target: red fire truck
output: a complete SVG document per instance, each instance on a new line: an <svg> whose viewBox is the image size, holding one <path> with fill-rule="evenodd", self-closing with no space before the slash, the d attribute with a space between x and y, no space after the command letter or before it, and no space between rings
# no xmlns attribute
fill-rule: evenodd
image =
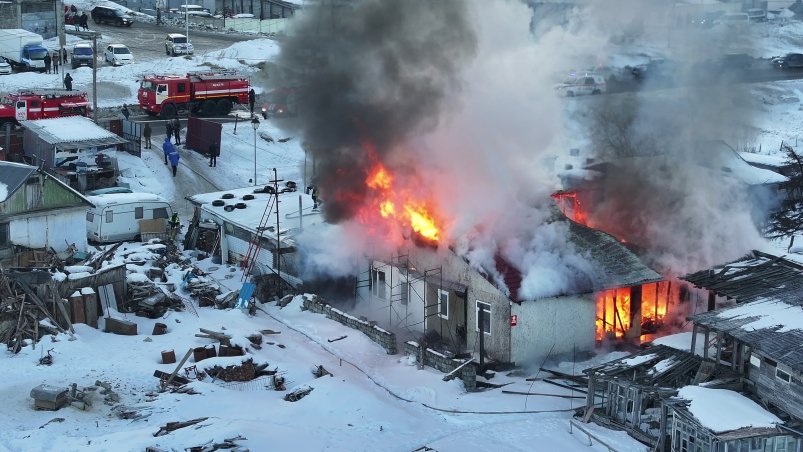
<svg viewBox="0 0 803 452"><path fill-rule="evenodd" d="M21 120L31 120L80 115L88 115L90 109L87 99L87 93L78 91L69 91L58 89L33 89L29 90L21 90L15 93L11 93L0 99L0 124L9 123L17 124Z"/></svg>
<svg viewBox="0 0 803 452"><path fill-rule="evenodd" d="M233 72L192 72L184 76L164 75L151 75L143 78L138 92L138 103L143 110L152 115L158 115L162 118L167 119L175 117L180 110L185 110L201 116L211 116L215 115L224 116L230 113L234 104L247 104L250 84L248 79Z"/></svg>

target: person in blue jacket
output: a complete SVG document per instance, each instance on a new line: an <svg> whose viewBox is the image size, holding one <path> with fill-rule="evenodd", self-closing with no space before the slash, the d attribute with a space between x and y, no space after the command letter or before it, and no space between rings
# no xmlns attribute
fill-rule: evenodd
<svg viewBox="0 0 803 452"><path fill-rule="evenodd" d="M176 152L175 148L170 140L170 137L166 137L163 143L164 161L165 165L167 165L168 161L168 157L170 153Z"/></svg>
<svg viewBox="0 0 803 452"><path fill-rule="evenodd" d="M177 166L180 159L179 153L176 150L168 155L172 168L173 177L175 177L177 172Z"/></svg>

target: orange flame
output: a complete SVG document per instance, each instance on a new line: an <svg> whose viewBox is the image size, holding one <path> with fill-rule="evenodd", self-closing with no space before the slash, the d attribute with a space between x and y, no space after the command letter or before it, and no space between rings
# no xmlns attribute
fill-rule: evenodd
<svg viewBox="0 0 803 452"><path fill-rule="evenodd" d="M680 298L680 284L669 281L661 281L654 283L642 284L641 289L641 295L631 302L632 288L614 289L601 292L596 295L596 337L598 341L608 337L622 338L629 335L633 337L640 336L642 340L651 340L666 322L667 313L677 308ZM635 332L633 327L639 327Z"/></svg>
<svg viewBox="0 0 803 452"><path fill-rule="evenodd" d="M393 176L381 163L377 163L369 174L365 181L366 185L373 190L373 197L376 201L376 210L382 218L388 219L392 218L409 227L423 238L432 241L437 241L441 238L442 221L437 218L426 203L413 197L409 190L403 190L398 188Z"/></svg>
<svg viewBox="0 0 803 452"><path fill-rule="evenodd" d="M578 223L586 226L593 227L589 222L588 213L582 206L577 192L557 192L552 194L552 196L559 208L566 217Z"/></svg>

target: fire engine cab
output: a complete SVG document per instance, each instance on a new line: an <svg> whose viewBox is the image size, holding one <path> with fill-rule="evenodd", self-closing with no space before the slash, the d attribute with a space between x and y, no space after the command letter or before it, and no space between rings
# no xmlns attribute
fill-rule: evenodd
<svg viewBox="0 0 803 452"><path fill-rule="evenodd" d="M87 99L87 92L69 91L57 89L35 89L33 90L24 90L8 94L0 100L0 124L9 123L17 124L21 120L33 120L68 116L87 115L89 111L89 105Z"/></svg>
<svg viewBox="0 0 803 452"><path fill-rule="evenodd" d="M203 116L224 116L230 113L234 104L247 104L250 85L248 79L234 72L192 72L184 76L170 75L155 75L147 76L142 79L138 93L138 103L143 110L152 115L158 115L166 120L175 117L179 111L186 111Z"/></svg>

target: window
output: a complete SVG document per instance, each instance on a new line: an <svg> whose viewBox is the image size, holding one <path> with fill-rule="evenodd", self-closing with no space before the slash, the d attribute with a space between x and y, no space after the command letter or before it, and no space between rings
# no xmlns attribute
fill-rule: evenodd
<svg viewBox="0 0 803 452"><path fill-rule="evenodd" d="M40 108L41 104L40 102L36 100L32 100L31 103L31 107L34 108Z"/></svg>
<svg viewBox="0 0 803 452"><path fill-rule="evenodd" d="M375 269L372 270L371 281L372 294L379 298L386 299L386 277L385 272Z"/></svg>
<svg viewBox="0 0 803 452"><path fill-rule="evenodd" d="M167 85L165 84L161 84L157 86L157 94L167 94Z"/></svg>
<svg viewBox="0 0 803 452"><path fill-rule="evenodd" d="M111 210L107 210L105 214L105 222L108 223L112 223L113 221L113 211Z"/></svg>
<svg viewBox="0 0 803 452"><path fill-rule="evenodd" d="M774 367L778 366L777 365L777 362L769 358L764 358L764 362L768 365Z"/></svg>
<svg viewBox="0 0 803 452"><path fill-rule="evenodd" d="M491 308L490 304L478 301L476 303L476 331L481 331L485 334L491 335ZM482 322L480 322L480 313L482 313Z"/></svg>
<svg viewBox="0 0 803 452"><path fill-rule="evenodd" d="M791 378L790 374L780 369L776 369L776 376L778 379L783 381L789 383Z"/></svg>
<svg viewBox="0 0 803 452"><path fill-rule="evenodd" d="M88 210L86 216L86 221L92 223L90 222L94 222L94 214L93 212Z"/></svg>
<svg viewBox="0 0 803 452"><path fill-rule="evenodd" d="M400 303L403 305L407 305L409 302L409 292L410 290L409 286L409 282L405 281L401 283L400 288Z"/></svg>
<svg viewBox="0 0 803 452"><path fill-rule="evenodd" d="M0 247L8 247L11 245L10 238L9 223L0 223Z"/></svg>
<svg viewBox="0 0 803 452"><path fill-rule="evenodd" d="M135 207L135 212L134 210L135 215L135 219L142 219L144 215L144 208L142 207Z"/></svg>
<svg viewBox="0 0 803 452"><path fill-rule="evenodd" d="M447 291L442 290L438 289L439 309L439 316L445 319L448 319L449 311L448 307L449 295Z"/></svg>
<svg viewBox="0 0 803 452"><path fill-rule="evenodd" d="M163 207L161 208L154 208L153 211L153 217L154 219L165 218L165 219L169 218L169 216L167 212L167 208Z"/></svg>
<svg viewBox="0 0 803 452"><path fill-rule="evenodd" d="M184 83L178 83L177 87L177 91L178 93L182 93L186 92L186 84Z"/></svg>

